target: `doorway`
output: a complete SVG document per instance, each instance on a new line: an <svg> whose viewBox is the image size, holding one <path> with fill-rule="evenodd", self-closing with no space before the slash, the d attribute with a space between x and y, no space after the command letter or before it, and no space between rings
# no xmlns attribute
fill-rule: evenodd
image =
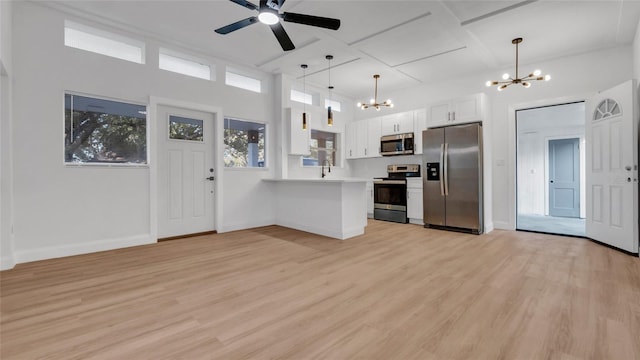
<svg viewBox="0 0 640 360"><path fill-rule="evenodd" d="M585 202L585 102L579 102L516 110L516 129L517 205L516 230L585 237L585 217L586 213Z"/></svg>
<svg viewBox="0 0 640 360"><path fill-rule="evenodd" d="M156 118L158 133L157 187L158 191L158 239L210 232L215 230L214 203L214 183L215 179L214 154L214 114L205 112L158 104Z"/></svg>

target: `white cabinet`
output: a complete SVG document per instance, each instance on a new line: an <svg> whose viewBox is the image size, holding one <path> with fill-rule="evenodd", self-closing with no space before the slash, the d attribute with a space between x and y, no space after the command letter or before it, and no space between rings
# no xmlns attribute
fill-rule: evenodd
<svg viewBox="0 0 640 360"><path fill-rule="evenodd" d="M369 180L366 184L367 209L367 213L369 218L373 218L374 206L374 189L373 182Z"/></svg>
<svg viewBox="0 0 640 360"><path fill-rule="evenodd" d="M308 121L308 130L303 130L302 125L302 110L287 108L285 111L288 118L289 142L289 154L296 155L310 155L310 129Z"/></svg>
<svg viewBox="0 0 640 360"><path fill-rule="evenodd" d="M483 120L484 94L482 93L438 103L432 104L428 106L428 116L427 123L428 127L438 126Z"/></svg>
<svg viewBox="0 0 640 360"><path fill-rule="evenodd" d="M397 134L414 132L414 115L412 110L407 112L399 113L388 115L383 117L382 121L381 130L381 135L390 135Z"/></svg>
<svg viewBox="0 0 640 360"><path fill-rule="evenodd" d="M422 131L427 129L427 125L426 119L427 117L427 110L425 109L414 110L414 154L422 154Z"/></svg>
<svg viewBox="0 0 640 360"><path fill-rule="evenodd" d="M380 135L380 130L381 118L366 119L347 124L346 128L345 155L347 159L367 158L374 157L379 157Z"/></svg>
<svg viewBox="0 0 640 360"><path fill-rule="evenodd" d="M362 120L357 122L357 138L356 140L357 158L363 158L367 156L368 136L368 124L366 120Z"/></svg>
<svg viewBox="0 0 640 360"><path fill-rule="evenodd" d="M366 120L362 120L368 123L367 129L368 133L367 140L367 144L365 156L369 158L374 157L380 157L380 145L381 129L381 125L382 117L377 117L372 119Z"/></svg>
<svg viewBox="0 0 640 360"><path fill-rule="evenodd" d="M410 222L415 223L422 224L423 214L423 197L422 182L422 178L407 178L407 216L410 220Z"/></svg>
<svg viewBox="0 0 640 360"><path fill-rule="evenodd" d="M358 129L357 127L358 123L354 122L348 123L345 127L345 155L346 159L353 159L357 158L357 145Z"/></svg>

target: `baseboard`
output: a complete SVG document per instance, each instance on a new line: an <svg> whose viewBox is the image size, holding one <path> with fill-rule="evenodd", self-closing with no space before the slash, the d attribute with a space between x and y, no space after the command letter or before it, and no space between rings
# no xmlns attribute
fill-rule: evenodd
<svg viewBox="0 0 640 360"><path fill-rule="evenodd" d="M492 222L485 224L484 234L489 233L494 230L494 224L495 223Z"/></svg>
<svg viewBox="0 0 640 360"><path fill-rule="evenodd" d="M333 231L321 226L317 226L313 225L303 224L292 222L285 220L279 220L276 224L280 226L307 232L312 233L319 235L341 240L346 238L344 234L339 231Z"/></svg>
<svg viewBox="0 0 640 360"><path fill-rule="evenodd" d="M4 256L0 257L0 271L3 270L8 270L13 268L16 264L13 256Z"/></svg>
<svg viewBox="0 0 640 360"><path fill-rule="evenodd" d="M495 221L494 220L493 225L495 229L508 230L516 230L508 223L510 222L499 221Z"/></svg>
<svg viewBox="0 0 640 360"><path fill-rule="evenodd" d="M72 244L57 246L47 247L29 250L19 250L15 251L15 259L16 263L22 263L41 260L70 256L130 247L155 243L158 241L154 238L151 238L149 234L144 234L130 237L114 239L93 241L76 244Z"/></svg>
<svg viewBox="0 0 640 360"><path fill-rule="evenodd" d="M267 226L276 225L275 219L269 219L269 220L249 222L245 222L233 224L226 224L218 229L217 232L220 233L235 231L261 227Z"/></svg>

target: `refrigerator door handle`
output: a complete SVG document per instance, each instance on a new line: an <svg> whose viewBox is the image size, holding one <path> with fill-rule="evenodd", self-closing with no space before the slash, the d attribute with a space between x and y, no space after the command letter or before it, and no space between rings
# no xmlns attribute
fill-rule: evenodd
<svg viewBox="0 0 640 360"><path fill-rule="evenodd" d="M443 157L444 157L443 161L444 165L444 173L441 175L444 179L444 195L447 196L449 195L448 188L448 162L447 157L448 159L448 143L444 143L444 152Z"/></svg>
<svg viewBox="0 0 640 360"><path fill-rule="evenodd" d="M440 186L441 196L445 196L444 186L443 179L444 174L443 170L444 162L444 144L441 144L440 160L439 164L440 182Z"/></svg>

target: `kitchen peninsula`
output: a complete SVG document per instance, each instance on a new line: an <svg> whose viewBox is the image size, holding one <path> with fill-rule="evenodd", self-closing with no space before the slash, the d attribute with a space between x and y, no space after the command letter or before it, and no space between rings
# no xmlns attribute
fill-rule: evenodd
<svg viewBox="0 0 640 360"><path fill-rule="evenodd" d="M345 178L343 179L266 179L262 181L271 182L275 197L276 224L291 228L343 240L363 234L367 223L366 194L366 179Z"/></svg>

